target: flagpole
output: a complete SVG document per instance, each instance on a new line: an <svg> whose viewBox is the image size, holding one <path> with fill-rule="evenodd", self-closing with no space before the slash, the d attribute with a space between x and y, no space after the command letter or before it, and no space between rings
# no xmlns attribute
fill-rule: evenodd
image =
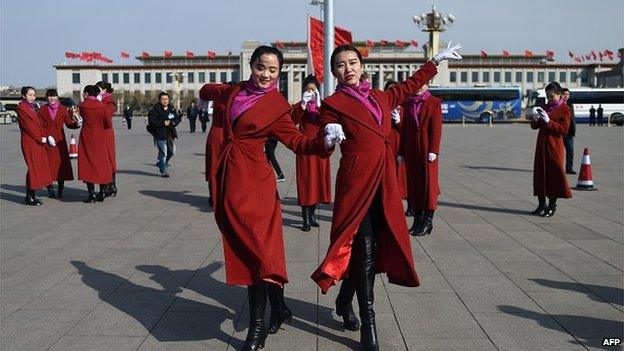
<svg viewBox="0 0 624 351"><path fill-rule="evenodd" d="M334 29L333 6L333 0L325 0L323 4L324 36L324 97L331 95L334 89L333 86L334 81L331 72L331 54L334 48Z"/></svg>

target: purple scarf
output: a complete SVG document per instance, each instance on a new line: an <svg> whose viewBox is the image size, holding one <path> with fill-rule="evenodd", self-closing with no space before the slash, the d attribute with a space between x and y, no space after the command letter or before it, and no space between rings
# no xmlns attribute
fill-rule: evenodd
<svg viewBox="0 0 624 351"><path fill-rule="evenodd" d="M23 105L24 104L30 109L34 112L36 112L36 109L34 103L31 103L27 102L24 98L22 101Z"/></svg>
<svg viewBox="0 0 624 351"><path fill-rule="evenodd" d="M50 116L52 121L55 121L57 114L59 110L60 105L59 101L54 102L56 103L48 103L47 105L50 112Z"/></svg>
<svg viewBox="0 0 624 351"><path fill-rule="evenodd" d="M314 119L318 117L319 115L319 111L317 105L316 98L312 99L314 100L309 101L307 105L306 104L306 109L308 113L309 116Z"/></svg>
<svg viewBox="0 0 624 351"><path fill-rule="evenodd" d="M246 111L251 108L264 96L268 93L277 89L278 79L272 85L267 88L261 88L256 85L250 77L249 80L244 83L244 86L234 98L231 105L229 119L231 123L232 123L241 115Z"/></svg>
<svg viewBox="0 0 624 351"><path fill-rule="evenodd" d="M339 84L335 90L341 92L353 98L365 107L373 116L378 126L381 126L382 120L382 112L379 103L370 95L371 85L369 82L365 81L357 85L353 86L348 86Z"/></svg>
<svg viewBox="0 0 624 351"><path fill-rule="evenodd" d="M419 95L414 95L410 98L411 106L411 111L416 124L418 128L420 123L419 120L419 113L420 113L425 102L431 95L429 91L425 90L424 92Z"/></svg>
<svg viewBox="0 0 624 351"><path fill-rule="evenodd" d="M102 102L97 98L97 96L88 95L88 96L83 99L86 100L94 100Z"/></svg>
<svg viewBox="0 0 624 351"><path fill-rule="evenodd" d="M550 101L544 106L544 110L550 115L552 112L553 111L560 106L566 102L564 100L560 98L559 100L555 101Z"/></svg>

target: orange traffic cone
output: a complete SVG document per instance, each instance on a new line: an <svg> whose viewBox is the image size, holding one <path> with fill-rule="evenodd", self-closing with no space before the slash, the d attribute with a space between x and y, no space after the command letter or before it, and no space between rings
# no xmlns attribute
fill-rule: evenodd
<svg viewBox="0 0 624 351"><path fill-rule="evenodd" d="M594 187L592 174L591 165L589 148L585 148L581 163L581 166L578 179L577 186L572 189L579 190L594 191L598 188Z"/></svg>
<svg viewBox="0 0 624 351"><path fill-rule="evenodd" d="M73 134L72 133L70 137L69 156L71 158L77 158L78 156L78 150L75 138Z"/></svg>

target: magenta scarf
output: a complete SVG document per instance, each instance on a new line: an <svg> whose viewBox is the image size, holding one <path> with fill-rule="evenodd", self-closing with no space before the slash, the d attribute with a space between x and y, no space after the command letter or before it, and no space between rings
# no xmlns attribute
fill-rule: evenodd
<svg viewBox="0 0 624 351"><path fill-rule="evenodd" d="M354 86L348 86L339 84L335 90L341 92L353 98L358 102L364 106L373 116L378 126L381 126L382 120L382 112L379 103L372 97L370 93L371 87L371 83L364 81Z"/></svg>
<svg viewBox="0 0 624 351"><path fill-rule="evenodd" d="M272 85L267 88L259 88L256 84L250 77L244 84L243 88L239 92L234 98L231 105L229 119L232 124L240 115L241 115L246 111L251 108L264 96L268 93L277 89L278 79Z"/></svg>
<svg viewBox="0 0 624 351"><path fill-rule="evenodd" d="M21 102L24 104L30 109L34 112L36 112L36 109L34 103L31 103L27 102L24 98Z"/></svg>
<svg viewBox="0 0 624 351"><path fill-rule="evenodd" d="M55 121L57 114L59 110L60 105L59 101L54 102L56 103L48 103L47 105L50 112L50 116L52 121Z"/></svg>
<svg viewBox="0 0 624 351"><path fill-rule="evenodd" d="M550 101L545 105L544 110L550 115L552 112L553 111L560 106L566 102L564 100L560 98L559 100L555 101Z"/></svg>
<svg viewBox="0 0 624 351"><path fill-rule="evenodd" d="M429 91L425 90L424 92L418 95L414 95L410 98L411 106L411 111L414 119L416 123L416 124L418 128L420 123L419 120L419 115L425 102L431 95Z"/></svg>
<svg viewBox="0 0 624 351"><path fill-rule="evenodd" d="M88 96L84 98L85 102L87 100L94 100L102 102L97 98L97 96L88 95Z"/></svg>
<svg viewBox="0 0 624 351"><path fill-rule="evenodd" d="M314 100L309 101L306 107L307 112L310 117L315 119L316 118L319 116L319 111L317 105L316 98L312 99Z"/></svg>

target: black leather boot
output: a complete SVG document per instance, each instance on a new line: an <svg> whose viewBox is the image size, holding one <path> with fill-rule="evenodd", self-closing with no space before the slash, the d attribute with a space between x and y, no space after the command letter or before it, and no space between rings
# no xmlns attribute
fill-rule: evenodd
<svg viewBox="0 0 624 351"><path fill-rule="evenodd" d="M270 334L274 334L278 332L280 328L284 321L288 321L289 325L292 320L292 313L285 303L284 296L284 288L279 286L275 284L268 283L268 295L271 308L271 311L269 327L267 331Z"/></svg>
<svg viewBox="0 0 624 351"><path fill-rule="evenodd" d="M422 210L415 210L413 216L414 216L413 223L408 232L412 235L415 233L421 224L423 219L424 211Z"/></svg>
<svg viewBox="0 0 624 351"><path fill-rule="evenodd" d="M302 211L302 221L303 219L302 231L307 232L311 230L310 219L309 212L310 210L308 206L303 206L301 207Z"/></svg>
<svg viewBox="0 0 624 351"><path fill-rule="evenodd" d="M98 193L96 195L96 200L99 202L103 202L104 200L107 196L108 189L108 185L104 184L100 184L100 189Z"/></svg>
<svg viewBox="0 0 624 351"><path fill-rule="evenodd" d="M43 204L36 198L36 195L35 190L29 189L27 189L25 199L25 204L31 206L39 206Z"/></svg>
<svg viewBox="0 0 624 351"><path fill-rule="evenodd" d="M352 279L349 277L342 280L338 295L335 302L336 306L336 314L343 318L343 325L346 330L355 331L359 330L360 324L354 312L352 305L352 300L355 293L355 285Z"/></svg>
<svg viewBox="0 0 624 351"><path fill-rule="evenodd" d="M414 236L422 236L427 234L431 234L433 227L433 222L434 210L425 210L423 215L423 219L421 223L416 229L413 233Z"/></svg>
<svg viewBox="0 0 624 351"><path fill-rule="evenodd" d="M413 217L414 215L414 211L412 211L412 210L408 205L408 207L405 211L405 216L408 217Z"/></svg>
<svg viewBox="0 0 624 351"><path fill-rule="evenodd" d="M88 196L83 202L86 203L94 203L96 202L96 198L94 194L95 187L93 183L85 183L87 184Z"/></svg>
<svg viewBox="0 0 624 351"><path fill-rule="evenodd" d="M113 179L112 183L109 183L107 187L107 191L106 196L109 197L114 197L117 195L116 178L115 174L113 174L112 181Z"/></svg>
<svg viewBox="0 0 624 351"><path fill-rule="evenodd" d="M357 268L356 285L356 292L358 300L359 312L361 321L360 334L360 351L379 351L378 340L376 330L375 313L373 308L374 302L375 261L375 241L373 236L364 236L357 238L360 252L361 252L361 266Z"/></svg>
<svg viewBox="0 0 624 351"><path fill-rule="evenodd" d="M266 308L267 292L267 282L262 282L248 287L247 286L249 305L249 327L245 343L241 349L241 351L256 351L264 348L267 332L264 323L264 317Z"/></svg>
<svg viewBox="0 0 624 351"><path fill-rule="evenodd" d="M537 215L542 216L546 210L546 202L544 197L538 197L538 206L535 210L530 213L533 215Z"/></svg>
<svg viewBox="0 0 624 351"><path fill-rule="evenodd" d="M60 181L58 182L58 186L57 197L59 198L63 198L64 182L65 181Z"/></svg>
<svg viewBox="0 0 624 351"><path fill-rule="evenodd" d="M310 225L313 227L319 227L319 224L316 217L316 214L317 204L308 207L308 213Z"/></svg>
<svg viewBox="0 0 624 351"><path fill-rule="evenodd" d="M55 194L53 185L50 185L46 187L48 194L49 199L50 198L56 198L56 194Z"/></svg>
<svg viewBox="0 0 624 351"><path fill-rule="evenodd" d="M555 214L557 205L556 206L557 199L555 198L549 198L549 202L548 206L544 211L542 215L542 217L551 217Z"/></svg>

